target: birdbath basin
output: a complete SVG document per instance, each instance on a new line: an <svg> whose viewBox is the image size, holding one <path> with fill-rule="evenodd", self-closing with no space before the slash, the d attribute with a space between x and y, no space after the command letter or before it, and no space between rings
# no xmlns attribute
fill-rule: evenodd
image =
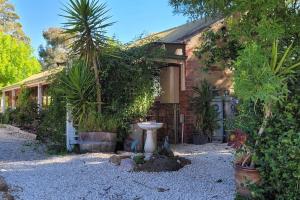
<svg viewBox="0 0 300 200"><path fill-rule="evenodd" d="M150 159L153 154L154 150L155 152L157 141L156 133L155 131L163 126L163 123L149 122L142 122L137 125L142 129L146 130L147 135L146 137L145 146L144 144L145 158L146 160Z"/></svg>

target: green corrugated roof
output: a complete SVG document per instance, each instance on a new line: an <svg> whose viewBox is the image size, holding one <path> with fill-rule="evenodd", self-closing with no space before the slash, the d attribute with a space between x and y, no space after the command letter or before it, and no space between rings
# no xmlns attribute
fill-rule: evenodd
<svg viewBox="0 0 300 200"><path fill-rule="evenodd" d="M23 85L28 85L42 82L47 81L47 80L49 76L57 74L57 73L62 71L64 67L58 67L56 68L50 69L33 75L19 82L3 87L0 89L1 91L6 90L17 88Z"/></svg>

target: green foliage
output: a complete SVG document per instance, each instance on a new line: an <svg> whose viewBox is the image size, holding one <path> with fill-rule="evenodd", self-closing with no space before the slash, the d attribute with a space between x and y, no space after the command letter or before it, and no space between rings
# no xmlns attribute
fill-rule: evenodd
<svg viewBox="0 0 300 200"><path fill-rule="evenodd" d="M38 107L37 103L32 99L31 94L32 93L31 89L27 88L21 88L21 89L18 100L18 105L16 109L11 111L12 122L16 124L17 126L21 126L23 128L29 129L34 132L36 131L37 126L39 118Z"/></svg>
<svg viewBox="0 0 300 200"><path fill-rule="evenodd" d="M244 101L240 101L236 108L237 113L235 117L227 121L226 122L226 128L229 130L241 130L247 134L256 135L259 126L261 125L263 116L262 107L261 109L262 106L260 102L257 102L255 105L253 102L249 101L248 102ZM248 145L250 141L248 139Z"/></svg>
<svg viewBox="0 0 300 200"><path fill-rule="evenodd" d="M23 129L29 130L31 132L35 133L37 128L40 117L37 104L31 97L31 90L26 88L21 88L16 109L7 109L3 115L2 113L2 116L1 123L10 124L17 126Z"/></svg>
<svg viewBox="0 0 300 200"><path fill-rule="evenodd" d="M7 109L5 113L1 113L0 116L0 123L3 124L13 124L15 122L16 116L16 111L11 109Z"/></svg>
<svg viewBox="0 0 300 200"><path fill-rule="evenodd" d="M295 200L299 198L300 194L300 136L299 99L295 103L290 103L276 113L271 121L271 125L266 130L267 134L264 135L259 141L258 157L260 173L263 179L262 185L254 190L255 194L261 199L272 199L279 200L288 199Z"/></svg>
<svg viewBox="0 0 300 200"><path fill-rule="evenodd" d="M300 0L256 0L252 1L236 0L217 1L213 0L170 0L170 4L174 7L176 12L196 18L221 14L224 17L230 41L237 40L245 49L240 51L238 58L232 58L237 61L234 66L234 80L236 94L240 99L239 112L232 126L241 128L251 136L247 145L255 151L253 159L259 167L263 182L256 187L252 188L254 199L299 199L300 184L299 177L299 126L300 122L299 107L299 76L298 65L294 62L300 59L300 39L299 35L300 27ZM219 51L215 52L213 48L213 55L216 62L222 62L223 57L219 55ZM276 41L271 48L271 41L281 40L280 46ZM291 41L295 48L291 50ZM214 47L212 42L209 47ZM211 35L209 39L215 39ZM257 131L259 124L261 128Z"/></svg>
<svg viewBox="0 0 300 200"><path fill-rule="evenodd" d="M196 19L200 17L211 16L217 16L223 14L223 12L224 8L228 7L231 1L225 0L217 0L219 1L213 0L169 0L169 4L174 8L174 12L177 13L184 14L182 15L188 16L192 19Z"/></svg>
<svg viewBox="0 0 300 200"><path fill-rule="evenodd" d="M96 87L97 107L97 111L100 112L102 111L102 103L100 77L99 67L100 65L99 56L104 50L107 45L106 29L114 23L107 23L107 21L110 17L106 16L108 11L105 4L99 4L99 0L70 0L70 3L63 9L66 15L61 15L68 21L64 23L65 34L73 35L73 40L71 44L73 54L80 57L81 59L85 61L87 65L93 69L95 78Z"/></svg>
<svg viewBox="0 0 300 200"><path fill-rule="evenodd" d="M212 101L215 96L214 91L214 89L211 84L208 83L208 81L204 80L202 81L201 81L198 87L194 87L193 89L194 95L191 99L191 106L196 117L195 127L196 131L200 131L203 134L207 134L207 132L210 136L212 134L214 129L218 128L218 113L215 109L213 105L211 105Z"/></svg>
<svg viewBox="0 0 300 200"><path fill-rule="evenodd" d="M235 41L237 40L231 38L225 26L215 32L211 30L206 31L201 39L204 42L193 52L196 56L204 61L205 67L206 70L210 68L211 67L217 66L221 68L221 69L225 68L229 68L232 69L233 67L234 60L236 59L238 55L238 51L242 48L238 41Z"/></svg>
<svg viewBox="0 0 300 200"><path fill-rule="evenodd" d="M76 125L80 124L85 121L89 113L89 112L93 111L93 107L95 107L95 83L93 75L84 62L80 61L75 61L71 67L66 70L58 76L59 85L56 89L58 93L65 97L69 107L72 112Z"/></svg>
<svg viewBox="0 0 300 200"><path fill-rule="evenodd" d="M272 42L275 38L291 38L291 36L296 36L299 31L299 0L291 0L287 1L281 0L256 0L252 1L236 0L221 0L217 1L213 0L169 0L170 4L176 13L180 13L189 16L193 19L211 16L222 16L226 17L231 33L233 33L237 36L239 40L246 41Z"/></svg>
<svg viewBox="0 0 300 200"><path fill-rule="evenodd" d="M42 110L40 120L37 129L37 139L47 144L49 150L56 152L63 152L65 149L65 144L66 122L66 103L64 97L54 89L60 84L60 83L54 79L49 89L49 96L51 96L51 101L50 105ZM55 76L61 76L59 74Z"/></svg>
<svg viewBox="0 0 300 200"><path fill-rule="evenodd" d="M176 13L180 13L189 16L193 19L211 16L213 17L218 16L223 16L225 19L225 24L227 28L229 37L227 41L230 43L232 41L237 41L242 45L252 42L259 44L264 48L269 46L270 43L276 39L280 39L285 45L282 45L282 47L289 45L293 41L296 48L294 54L295 59L300 56L299 52L300 38L299 36L300 26L299 22L300 18L299 6L300 4L299 0L291 0L287 1L281 0L257 0L253 1L235 0L222 0L218 1L212 0L169 0L170 4ZM226 56L226 47L223 52ZM217 59L218 62L222 62L222 59ZM212 41L215 38L211 37Z"/></svg>
<svg viewBox="0 0 300 200"><path fill-rule="evenodd" d="M144 158L145 160L145 156L143 155L137 155L133 157L133 161L138 165L140 164L144 164L145 162Z"/></svg>
<svg viewBox="0 0 300 200"><path fill-rule="evenodd" d="M286 77L282 78L276 75L273 70L268 66L269 59L268 57L259 45L253 43L248 45L247 45L245 49L241 52L235 64L234 79L234 83L235 93L239 99L246 101L251 101L256 102L260 100L261 101L266 104L271 104L278 101L282 100L286 95L288 91L286 81L285 83Z"/></svg>
<svg viewBox="0 0 300 200"><path fill-rule="evenodd" d="M74 54L79 55L84 59L88 60L88 63L92 63L94 58L100 50L100 49L106 45L107 38L105 35L107 28L114 23L109 23L105 22L111 17L106 16L108 11L105 4L99 4L99 1L95 0L70 0L68 5L63 9L66 15L61 15L68 21L64 23L65 32L68 34L74 35L74 41L72 44L72 49Z"/></svg>
<svg viewBox="0 0 300 200"><path fill-rule="evenodd" d="M38 62L34 57L31 47L27 44L12 37L13 36L6 35L0 32L0 61L1 65L0 70L0 87L2 87L22 80L33 74L34 74L40 71L40 66Z"/></svg>
<svg viewBox="0 0 300 200"><path fill-rule="evenodd" d="M113 116L103 115L99 114L95 112L89 112L85 120L80 122L78 126L80 131L101 132L111 132L116 133L120 123L119 122L117 118Z"/></svg>
<svg viewBox="0 0 300 200"><path fill-rule="evenodd" d="M154 57L159 58L164 53L150 42L143 45L129 48L118 44L114 44L114 49L111 50L110 56L106 55L102 55L101 59L103 64L102 82L103 88L104 111L111 115L117 116L120 120L122 129L126 129L130 123L132 123L146 116L155 99L159 94L160 90L159 81L159 64L153 60Z"/></svg>

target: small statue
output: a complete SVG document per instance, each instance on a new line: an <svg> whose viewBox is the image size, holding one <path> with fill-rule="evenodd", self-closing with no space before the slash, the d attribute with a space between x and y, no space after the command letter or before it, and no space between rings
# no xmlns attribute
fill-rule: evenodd
<svg viewBox="0 0 300 200"><path fill-rule="evenodd" d="M169 151L170 149L169 137L167 136L166 135L163 146L162 148Z"/></svg>
<svg viewBox="0 0 300 200"><path fill-rule="evenodd" d="M139 140L136 139L132 141L131 146L131 151L135 153L137 153L138 143L139 145Z"/></svg>
<svg viewBox="0 0 300 200"><path fill-rule="evenodd" d="M163 155L169 157L174 157L174 154L171 149L169 141L169 137L167 136L166 135L164 142L163 146L162 144L162 148L159 153L161 155Z"/></svg>

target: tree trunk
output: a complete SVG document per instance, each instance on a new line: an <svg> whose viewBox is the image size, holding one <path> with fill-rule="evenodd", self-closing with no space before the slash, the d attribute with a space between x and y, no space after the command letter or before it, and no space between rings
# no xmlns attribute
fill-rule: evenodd
<svg viewBox="0 0 300 200"><path fill-rule="evenodd" d="M99 75L99 69L98 71L97 61L95 56L93 56L93 66L96 82L96 89L97 105L97 110L100 114L102 112L102 108L101 91L101 87Z"/></svg>
<svg viewBox="0 0 300 200"><path fill-rule="evenodd" d="M271 111L271 105L267 105L265 108L264 114L264 118L261 126L258 132L259 137L261 137L264 132L265 128L267 127L268 121L271 116L272 112ZM254 164L255 165L252 159L251 162L250 167L254 168ZM258 144L258 140L256 140L254 148L256 148Z"/></svg>
<svg viewBox="0 0 300 200"><path fill-rule="evenodd" d="M264 117L263 122L259 130L258 134L260 137L263 133L267 125L268 121L271 116L271 106L269 105L267 105L264 112Z"/></svg>

